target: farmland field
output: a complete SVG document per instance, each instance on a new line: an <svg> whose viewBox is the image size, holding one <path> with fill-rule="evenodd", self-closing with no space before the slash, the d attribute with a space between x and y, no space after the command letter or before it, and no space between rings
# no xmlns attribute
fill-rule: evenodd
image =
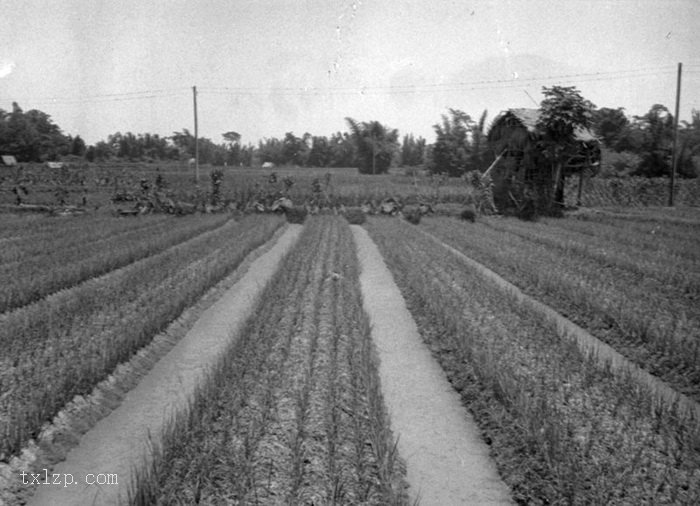
<svg viewBox="0 0 700 506"><path fill-rule="evenodd" d="M552 326L494 286L444 248L409 225L375 217L367 227L380 248L429 344L492 442L497 462L516 499L526 502L614 504L695 504L700 497L700 452L697 420L680 417L671 406L658 406L646 390L627 378L614 375L581 353L572 342L561 339ZM488 225L467 226L454 220L425 220L425 229L440 232L466 249L466 245L490 247L481 259L486 262L510 251L501 243L482 242L481 236L492 230ZM526 271L539 260L521 247L518 267ZM558 265L546 258L550 271ZM514 221L512 227L527 227Z"/></svg>
<svg viewBox="0 0 700 506"><path fill-rule="evenodd" d="M474 420L515 502L526 504L700 504L700 424L675 405L661 401L632 375L621 374L584 353L550 322L476 271L460 254L475 260L566 317L696 403L700 400L700 215L697 208L649 209L610 206L576 211L565 218L525 222L498 216L478 216L475 224L445 216L426 216L415 226L400 217L369 216L363 226L380 251L423 339ZM406 504L415 498L383 397L373 331L364 310L355 240L346 220L331 211L307 218L297 243L282 261L241 331L236 334L186 409L170 423L152 465L139 471L130 490L134 503ZM273 244L286 228L282 215L230 212L176 217L156 214L121 218L95 210L74 218L0 213L0 493L6 468L76 396L85 396L244 262L255 249ZM316 179L329 208L399 195L407 202L420 198L450 206L461 206L468 194L465 184L392 175L370 179L338 170L310 172L279 169L275 183L265 174L244 170L228 173L227 192L246 200L263 191L281 191L285 176L295 176L288 193L296 203L308 197ZM128 179L137 187L140 173L124 168L121 180L111 179L88 197L107 206L115 187ZM183 193L191 185L182 169L166 168L162 174Z"/></svg>
<svg viewBox="0 0 700 506"><path fill-rule="evenodd" d="M276 217L252 216L238 222L218 216L207 216L190 222L169 218L169 227L162 227L156 239L124 244L100 251L101 260L115 267L124 261L114 262L115 257L125 258L135 246L142 251L131 263L115 270L98 269L105 273L25 305L0 314L0 344L3 350L0 371L0 456L5 457L17 451L31 437L35 436L44 422L51 419L63 405L75 396L88 392L111 372L115 366L131 356L223 276L234 269L246 254L269 238L283 220ZM83 226L72 232L77 245L105 226L88 218L76 218ZM31 273L39 280L61 275L63 268L72 269L72 263L54 265L48 261ZM129 222L138 237L139 228L150 223L137 219ZM93 261L91 257L81 258L76 253L78 268ZM110 222L120 229L124 223L113 218ZM194 236L190 230L192 223L200 227ZM25 241L19 246L31 247L33 241ZM12 284L5 284L2 290L14 288Z"/></svg>
<svg viewBox="0 0 700 506"><path fill-rule="evenodd" d="M542 300L652 373L660 377L682 392L700 401L700 246L700 224L689 221L651 221L600 214L585 219L543 220L538 223L525 223L496 218L485 218L466 232L458 222L448 219L426 220L422 228L494 270L537 298Z"/></svg>
<svg viewBox="0 0 700 506"><path fill-rule="evenodd" d="M402 172L374 176L360 175L356 168L323 168L313 169L286 167L272 169L223 167L222 195L224 199L244 203L263 193L283 191L295 202L302 203L314 197L313 182L318 181L318 198L333 205L359 205L366 201L378 201L390 195L411 202L420 198L449 203L462 202L468 193L466 184L437 177L406 175ZM122 163L88 164L60 171L29 165L21 171L0 173L0 205L13 203L15 199L12 189L16 180L26 181L29 193L25 199L25 203L42 204L57 204L57 189L62 189L66 204L81 205L84 196L88 208L110 209L115 195L139 196L143 191L142 182L154 189L158 175L163 179L164 189L175 198L191 200L210 191L210 174L216 167L202 166L197 186L192 173L185 164L167 162L162 164ZM294 183L287 189L284 183L285 179ZM116 204L122 206L129 206L129 201ZM274 173L276 177L271 181L270 176Z"/></svg>
<svg viewBox="0 0 700 506"><path fill-rule="evenodd" d="M262 306L215 372L194 405L190 417L174 427L154 473L143 482L138 494L142 503L171 504L175 502L293 504L394 504L402 500L401 467L392 452L367 322L363 315L357 279L358 268L349 227L341 218L327 217L312 220L263 298Z"/></svg>
<svg viewBox="0 0 700 506"><path fill-rule="evenodd" d="M212 230L224 224L229 217L187 217L180 221L177 228L173 229L172 222L163 216L147 216L135 223L126 221L116 223L108 217L99 217L93 220L82 220L61 228L57 233L55 227L44 229L38 228L34 233L26 232L21 235L9 236L3 241L3 249L0 253L0 276L8 282L3 286L0 313L31 303L59 290L68 288L89 278L97 276L151 255L207 231ZM25 219L23 224L31 229L31 221Z"/></svg>
<svg viewBox="0 0 700 506"><path fill-rule="evenodd" d="M56 205L62 199L69 205L85 205L89 208L111 209L114 196L138 196L144 189L143 182L152 190L160 176L165 190L175 197L190 200L209 192L211 172L217 168L223 171L222 192L223 198L240 204L247 202L262 191L286 191L283 181L286 177L293 182L287 193L295 202L300 203L313 198L313 181L319 180L321 197L334 205L359 205L367 201L380 200L388 196L399 198L408 203L425 200L435 203L462 204L472 191L461 179L426 176L414 168L395 168L388 174L373 176L359 174L356 168L309 168L281 167L270 169L243 167L223 167L201 166L197 189L192 171L185 162L162 162L154 163L110 161L101 163L83 163L60 169L51 169L39 164L26 164L22 170L6 169L0 172L0 207L14 203L16 198L13 189L20 182L26 186L28 193L23 201L30 204ZM611 179L592 178L585 181L581 201L583 206L624 206L625 210L641 206L664 206L668 198L668 182L662 178L651 179L647 178ZM697 179L677 181L676 204L686 206L700 206L700 196ZM577 202L578 178L568 178L566 188L566 202L573 205ZM270 184L270 175L274 172L278 182ZM129 205L128 201L117 205Z"/></svg>

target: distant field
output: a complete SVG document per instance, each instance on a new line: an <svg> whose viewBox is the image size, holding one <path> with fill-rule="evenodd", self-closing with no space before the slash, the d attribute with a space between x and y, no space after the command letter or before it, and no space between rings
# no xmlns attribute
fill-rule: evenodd
<svg viewBox="0 0 700 506"><path fill-rule="evenodd" d="M335 205L359 205L366 201L379 200L390 196L404 199L407 203L416 202L420 199L436 202L462 203L470 191L463 180L404 175L402 171L376 176L360 175L356 168L290 168L260 169L223 167L222 198L245 204L258 193L285 192L295 203L300 204L314 198L314 180L318 181L319 198ZM211 190L210 172L218 168L207 166L200 167L199 191L195 183L194 172L185 164L171 162L150 164L134 163L85 164L85 166L61 170L49 169L39 165L27 165L22 174L29 192L24 203L55 205L59 201L60 188L66 189L65 198L67 204L80 205L85 197L88 208L111 206L112 197L119 193L141 194L143 180L153 189L158 173L162 176L167 189L175 198L192 199L198 191L205 194ZM16 196L12 193L16 171L0 172L0 204L13 204ZM283 181L288 176L293 183L288 190ZM270 182L270 176L274 173L277 177L276 182Z"/></svg>
<svg viewBox="0 0 700 506"><path fill-rule="evenodd" d="M371 176L359 174L356 168L304 168L282 167L273 169L222 167L223 172L222 195L224 199L241 203L247 202L259 192L287 191L283 179L289 176L294 182L287 192L294 202L300 204L314 198L313 183L317 179L321 189L321 197L334 205L357 205L389 196L401 198L407 203L414 203L419 200L452 204L463 204L472 190L462 179L413 175L414 169L393 168L388 175ZM117 194L139 195L143 190L141 184L143 179L152 190L158 173L162 176L168 191L176 198L192 200L198 192L203 195L211 190L210 174L214 167L202 165L199 176L199 191L195 183L194 172L185 162L148 163L110 162L99 164L85 164L64 169L50 169L42 165L27 164L18 179L25 181L29 193L23 198L24 203L54 205L63 199L68 205L80 205L85 202L88 208L112 208L112 198ZM584 206L664 206L668 199L668 182L664 179L647 179L639 178L624 180L594 178L585 182L581 199ZM700 188L696 180L678 180L676 195L676 205L700 205ZM15 195L12 191L18 178L16 169L0 168L0 206L15 203ZM566 203L572 205L577 202L578 180L570 177L566 189ZM269 177L274 171L278 181L270 184Z"/></svg>

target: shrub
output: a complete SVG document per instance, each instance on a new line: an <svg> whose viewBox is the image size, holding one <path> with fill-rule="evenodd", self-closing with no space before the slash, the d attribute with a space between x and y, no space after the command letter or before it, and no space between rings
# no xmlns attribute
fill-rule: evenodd
<svg viewBox="0 0 700 506"><path fill-rule="evenodd" d="M293 206L286 209L285 213L288 222L294 224L302 224L305 220L308 213L305 207L301 206Z"/></svg>
<svg viewBox="0 0 700 506"><path fill-rule="evenodd" d="M410 209L406 211L404 215L406 220L410 223L416 225L420 223L422 215L421 214L419 209Z"/></svg>
<svg viewBox="0 0 700 506"><path fill-rule="evenodd" d="M350 224L359 225L365 223L366 219L366 215L364 211L360 208L356 207L352 207L347 209L344 214L345 217Z"/></svg>
<svg viewBox="0 0 700 506"><path fill-rule="evenodd" d="M474 223L476 218L476 213L473 207L467 207L461 211L460 216L461 219L467 221Z"/></svg>

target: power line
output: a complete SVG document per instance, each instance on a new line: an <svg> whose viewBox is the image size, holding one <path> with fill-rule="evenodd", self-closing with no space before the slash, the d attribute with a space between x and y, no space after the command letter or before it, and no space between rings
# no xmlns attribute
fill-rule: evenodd
<svg viewBox="0 0 700 506"><path fill-rule="evenodd" d="M601 72L555 75L521 78L450 82L446 83L434 83L412 84L377 86L347 87L322 88L312 87L204 87L200 89L210 92L248 92L263 91L267 93L280 91L297 93L302 92L325 91L340 92L349 91L354 93L359 89L364 91L385 90L397 90L405 88L412 92L416 88L460 87L465 86L488 85L504 83L520 83L532 81L543 81L557 79L589 78L612 79L634 77L630 74L639 74L644 76L661 72L674 72L674 67L669 65L661 67L653 67Z"/></svg>
<svg viewBox="0 0 700 506"><path fill-rule="evenodd" d="M504 90L518 88L539 83L564 84L574 85L583 82L608 81L614 80L635 79L645 77L656 76L663 71L652 71L634 74L604 76L584 78L575 78L567 76L500 80L486 81L470 83L453 84L448 87L434 88L429 85L408 85L380 87L372 87L362 86L354 88L287 88L283 89L275 88L243 88L227 90L220 88L202 88L201 93L211 95L236 96L267 96L271 95L280 96L319 95L369 95L390 94L394 95L424 93L434 94L452 92L480 90ZM671 72L671 70L662 72Z"/></svg>
<svg viewBox="0 0 700 506"><path fill-rule="evenodd" d="M183 94L189 88L179 88L175 89L170 89L150 90L116 93L91 95L87 95L80 97L59 97L55 96L51 97L36 97L32 98L27 96L10 98L0 97L0 100L11 100L17 102L26 102L48 104L76 104L88 102L115 102L144 99L161 98L167 98Z"/></svg>
<svg viewBox="0 0 700 506"><path fill-rule="evenodd" d="M422 93L450 93L462 91L492 90L502 90L513 89L540 83L571 85L585 82L608 81L640 78L675 72L674 66L659 66L601 72L566 74L519 78L448 82L444 83L403 84L379 86L331 87L198 87L198 94L229 96L248 96L357 95L378 95L382 94L403 95ZM0 97L0 101L28 102L41 105L71 105L87 103L102 103L169 98L183 96L191 91L189 87L170 88L87 95L80 97L26 97L4 98ZM700 74L700 63L687 65L686 74Z"/></svg>

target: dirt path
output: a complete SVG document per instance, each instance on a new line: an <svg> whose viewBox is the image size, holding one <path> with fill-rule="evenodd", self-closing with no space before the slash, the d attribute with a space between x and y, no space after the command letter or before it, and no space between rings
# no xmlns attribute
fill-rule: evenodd
<svg viewBox="0 0 700 506"><path fill-rule="evenodd" d="M405 304L404 300L376 246L362 227L352 226L361 267L360 283L362 291L364 308L370 317L372 336L378 349L380 364L379 370L383 394L389 411L392 430L397 437L399 454L406 460L411 500L419 498L421 506L440 505L464 505L511 504L510 491L500 478L490 457L488 447L481 439L476 425L422 340L415 323Z"/></svg>
<svg viewBox="0 0 700 506"><path fill-rule="evenodd" d="M294 224L288 228L271 249L255 260L242 278L203 314L186 336L164 357L152 369L133 390L129 392L120 406L83 436L79 445L70 452L65 461L54 467L53 473L72 475L75 485L39 485L29 505L73 506L95 504L106 505L119 504L126 496L134 466L147 463L150 458L150 449L153 442L158 443L164 426L173 414L185 407L208 368L225 349L232 336L240 331L264 287L274 273L279 263L298 238L302 227ZM86 477L93 482L100 473L118 475L118 485L86 485Z"/></svg>

